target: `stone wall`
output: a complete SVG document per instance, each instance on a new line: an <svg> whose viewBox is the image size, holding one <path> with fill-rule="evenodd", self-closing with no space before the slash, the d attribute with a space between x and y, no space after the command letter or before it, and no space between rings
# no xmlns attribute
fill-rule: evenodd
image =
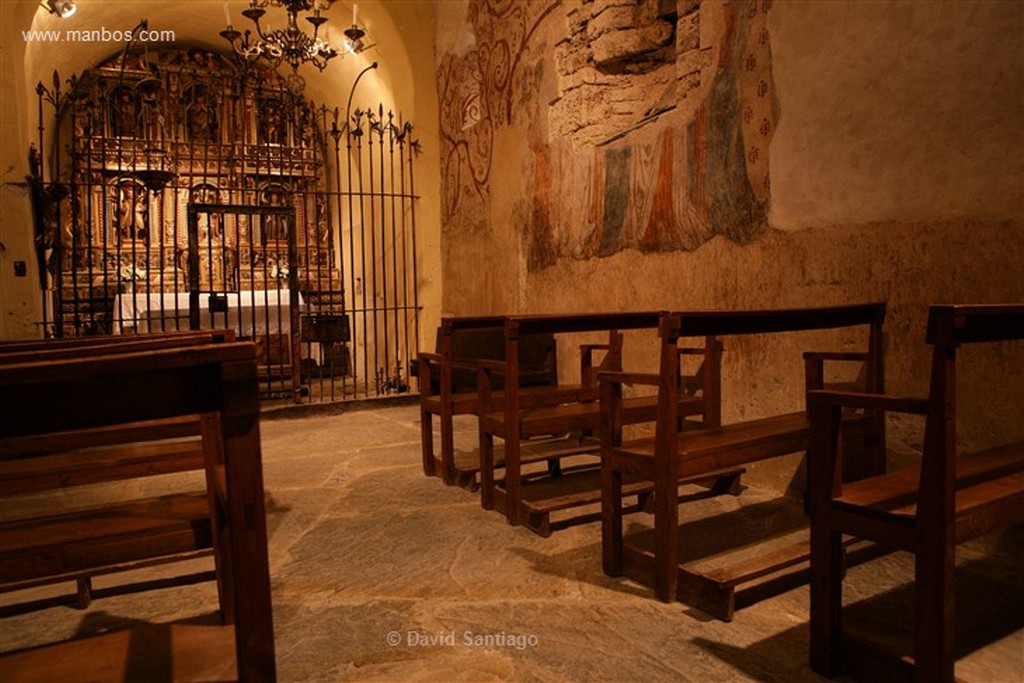
<svg viewBox="0 0 1024 683"><path fill-rule="evenodd" d="M444 207L444 312L456 314L641 309L794 306L887 300L888 386L895 392L919 393L925 389L928 359L923 327L929 303L1024 300L1022 233L1024 226L1024 64L1024 5L1010 1L941 4L909 2L656 2L645 0L571 0L525 3L468 1L461 29L445 24L440 30L461 35L458 48L439 53ZM725 418L750 417L801 404L798 353L810 339L779 347L745 342L726 350ZM1024 428L998 401L986 400L972 406L961 437L967 445L1006 440ZM791 484L798 458L753 469L755 480L783 488ZM889 437L894 459L920 441L920 427L895 420ZM1021 374L1020 364L999 353L990 366ZM652 367L650 351L638 348L627 360L637 367ZM1011 403L1019 403L1024 382L1010 383ZM968 385L966 395L981 396L981 385Z"/></svg>

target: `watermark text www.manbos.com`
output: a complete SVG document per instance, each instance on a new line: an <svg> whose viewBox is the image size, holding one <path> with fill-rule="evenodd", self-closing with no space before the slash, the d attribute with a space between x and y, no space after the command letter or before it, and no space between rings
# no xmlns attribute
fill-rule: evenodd
<svg viewBox="0 0 1024 683"><path fill-rule="evenodd" d="M94 29L40 30L23 30L22 34L24 42L38 42L59 43L64 42L87 43L109 42L122 43L133 41L139 42L167 43L176 41L175 31L171 30L150 30L145 28L125 29L109 29L104 27Z"/></svg>
<svg viewBox="0 0 1024 683"><path fill-rule="evenodd" d="M538 636L532 634L510 633L503 631L492 633L479 633L467 630L463 631L443 631L432 633L410 630L406 631L391 631L386 636L386 643L393 647L403 646L408 647L452 647L456 646L475 647L508 648L522 651L537 646L540 642Z"/></svg>

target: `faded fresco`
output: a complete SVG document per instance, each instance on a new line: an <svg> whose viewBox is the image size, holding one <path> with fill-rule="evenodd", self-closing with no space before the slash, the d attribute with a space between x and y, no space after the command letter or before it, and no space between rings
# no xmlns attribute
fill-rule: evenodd
<svg viewBox="0 0 1024 683"><path fill-rule="evenodd" d="M779 113L771 76L771 52L766 17L772 6L769 0L727 3L602 0L537 2L470 0L460 47L440 56L438 84L440 98L445 229L453 233L485 231L487 225L511 221L521 233L528 271L538 271L563 258L589 259L611 255L625 249L653 252L691 251L718 234L744 244L766 229L769 192L768 149ZM517 158L495 159L495 141L504 133L522 139ZM492 215L492 201L498 192L516 192L514 216Z"/></svg>

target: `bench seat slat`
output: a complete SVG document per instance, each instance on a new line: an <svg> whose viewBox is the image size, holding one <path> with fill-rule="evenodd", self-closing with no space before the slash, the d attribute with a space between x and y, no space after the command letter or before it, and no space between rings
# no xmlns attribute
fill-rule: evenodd
<svg viewBox="0 0 1024 683"><path fill-rule="evenodd" d="M5 523L0 529L0 573L6 582L16 582L44 574L59 574L95 566L212 547L207 493L201 492L179 494Z"/></svg>
<svg viewBox="0 0 1024 683"><path fill-rule="evenodd" d="M681 478L696 476L703 472L746 464L777 456L798 452L806 449L810 433L806 412L798 412L716 427L710 427L683 431L678 434L678 460L677 475ZM628 471L637 474L649 473L654 464L655 442L653 436L628 442L614 450L614 458L632 462L632 467L624 464ZM843 416L848 429L864 421L863 415L850 413Z"/></svg>
<svg viewBox="0 0 1024 683"><path fill-rule="evenodd" d="M79 430L48 433L29 436L0 439L0 460L54 452L75 450L100 445L106 446L134 442L142 440L169 439L199 435L199 421L197 415L186 415L157 420L113 425Z"/></svg>
<svg viewBox="0 0 1024 683"><path fill-rule="evenodd" d="M956 463L957 468L955 508L957 544L991 530L1024 519L1024 443L1017 443L958 457ZM845 485L841 496L834 499L833 505L837 511L870 515L873 510L877 517L905 518L907 525L912 525L917 515L917 500L920 466L915 465L876 477Z"/></svg>
<svg viewBox="0 0 1024 683"><path fill-rule="evenodd" d="M525 407L553 405L570 401L587 400L596 398L596 391L581 385L560 385L556 387L544 386L533 386L520 388L519 393L520 404ZM476 392L465 392L451 395L452 414L475 414L480 398ZM437 414L442 410L442 399L438 394L421 397L421 406ZM492 409L501 411L504 407L504 392L496 391L491 394Z"/></svg>
<svg viewBox="0 0 1024 683"><path fill-rule="evenodd" d="M14 460L0 461L0 495L6 496L66 487L113 481L129 478L175 473L202 469L204 465L202 442L197 437L183 440L127 444L109 448L96 448L52 455Z"/></svg>
<svg viewBox="0 0 1024 683"><path fill-rule="evenodd" d="M525 438L547 434L559 431L574 431L595 430L600 427L601 412L599 402L590 402L532 408L527 408L520 411L520 435ZM657 397L653 396L624 398L621 405L621 414L626 422L638 422L654 420L657 414ZM507 433L504 413L492 413L480 417L483 428L496 436L504 438ZM704 403L699 399L684 396L679 403L679 414L685 416L695 415L700 413Z"/></svg>

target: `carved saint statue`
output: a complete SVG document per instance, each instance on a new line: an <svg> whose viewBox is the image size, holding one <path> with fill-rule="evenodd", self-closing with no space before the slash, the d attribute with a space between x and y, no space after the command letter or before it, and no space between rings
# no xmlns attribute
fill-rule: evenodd
<svg viewBox="0 0 1024 683"><path fill-rule="evenodd" d="M283 106L280 100L270 98L259 101L258 120L258 144L285 144L285 124Z"/></svg>
<svg viewBox="0 0 1024 683"><path fill-rule="evenodd" d="M110 106L110 115L111 131L114 136L125 137L136 137L136 102L134 93L129 87L117 87L111 95Z"/></svg>
<svg viewBox="0 0 1024 683"><path fill-rule="evenodd" d="M218 125L215 112L205 87L201 86L194 86L187 91L186 100L186 125L189 139L194 142L215 142Z"/></svg>
<svg viewBox="0 0 1024 683"><path fill-rule="evenodd" d="M263 221L262 240L264 244L271 242L286 242L288 238L288 228L286 216L282 215L265 215ZM287 207L287 194L285 188L279 185L270 185L264 189L261 195L261 202L264 206Z"/></svg>
<svg viewBox="0 0 1024 683"><path fill-rule="evenodd" d="M208 239L218 243L223 238L223 228L222 221L224 216L220 213L209 213L206 220L200 221L200 241L204 244ZM215 186L205 183L197 185L191 189L191 202L199 204L215 204L219 202L219 191Z"/></svg>
<svg viewBox="0 0 1024 683"><path fill-rule="evenodd" d="M148 238L148 220L149 204L148 193L145 188L130 182L124 182L118 185L115 198L114 215L115 225L121 242L136 240L145 242Z"/></svg>

